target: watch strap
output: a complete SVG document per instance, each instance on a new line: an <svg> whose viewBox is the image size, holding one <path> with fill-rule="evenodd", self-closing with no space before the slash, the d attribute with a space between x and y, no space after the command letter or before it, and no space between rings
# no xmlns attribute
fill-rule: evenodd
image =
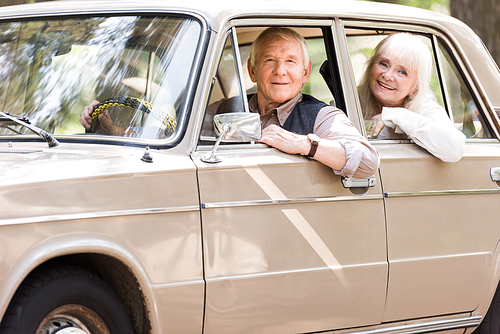
<svg viewBox="0 0 500 334"><path fill-rule="evenodd" d="M308 154L307 155L308 158L313 158L316 152L319 145L319 141L313 138L310 137L312 136L308 136L309 141L310 139L311 144L311 148Z"/></svg>

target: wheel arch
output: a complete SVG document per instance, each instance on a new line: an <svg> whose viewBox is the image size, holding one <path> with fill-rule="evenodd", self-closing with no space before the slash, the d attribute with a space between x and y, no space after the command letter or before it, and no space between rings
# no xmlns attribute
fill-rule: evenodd
<svg viewBox="0 0 500 334"><path fill-rule="evenodd" d="M29 252L24 253L18 260L14 266L10 268L7 277L4 281L0 298L0 310L2 319L10 302L18 289L28 276L50 265L73 265L91 271L107 283L116 294L126 309L136 333L153 333L158 324L157 320L154 297L148 277L141 265L139 260L132 255L126 248L120 246L120 241L107 239L102 236L89 238L89 236L83 239L79 237L70 238L66 237L55 240L48 240L31 248Z"/></svg>

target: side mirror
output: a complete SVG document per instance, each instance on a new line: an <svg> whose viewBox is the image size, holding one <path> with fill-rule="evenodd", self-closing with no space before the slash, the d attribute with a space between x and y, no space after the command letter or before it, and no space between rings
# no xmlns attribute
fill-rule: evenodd
<svg viewBox="0 0 500 334"><path fill-rule="evenodd" d="M215 154L216 151L221 141L228 142L247 142L257 140L261 138L261 130L260 115L255 113L238 112L236 113L231 113L215 115L214 118L214 126L215 132L218 138L211 152L209 152L202 157L201 160L208 163L216 163L221 161Z"/></svg>

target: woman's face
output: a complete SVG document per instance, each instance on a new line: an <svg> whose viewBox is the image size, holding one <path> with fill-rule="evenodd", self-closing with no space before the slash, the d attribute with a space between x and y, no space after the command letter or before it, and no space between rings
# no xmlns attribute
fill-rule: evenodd
<svg viewBox="0 0 500 334"><path fill-rule="evenodd" d="M402 107L405 97L416 92L417 84L417 74L415 70L411 70L407 65L397 58L391 55L384 54L378 57L375 61L370 73L370 87L373 95L380 103L384 107Z"/></svg>

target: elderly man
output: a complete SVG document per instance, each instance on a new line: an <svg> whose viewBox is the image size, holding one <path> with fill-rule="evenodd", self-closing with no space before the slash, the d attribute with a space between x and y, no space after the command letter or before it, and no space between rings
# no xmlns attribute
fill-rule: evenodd
<svg viewBox="0 0 500 334"><path fill-rule="evenodd" d="M304 38L292 29L275 27L264 30L253 43L247 65L250 77L257 85L257 92L249 101L250 110L261 115L263 129L261 142L287 153L308 156L330 167L338 174L348 177L364 178L375 174L379 164L378 152L361 135L342 111L326 104L310 96L301 94L302 87L307 81L311 73L312 64L309 59L307 46Z"/></svg>
<svg viewBox="0 0 500 334"><path fill-rule="evenodd" d="M307 81L311 73L312 64L309 58L307 45L303 37L290 28L272 27L263 31L253 43L247 64L250 77L257 86L257 93L249 99L249 109L260 114L263 128L261 142L290 154L300 154L316 160L332 168L335 173L347 177L365 178L374 175L379 165L379 154L357 130L342 111L301 92L302 87ZM114 126L107 112L99 115L99 121L108 134L120 134L124 130ZM80 121L85 128L90 128L90 114L99 101L93 101L81 114ZM209 107L208 114L215 113L220 103L214 103L214 106Z"/></svg>

